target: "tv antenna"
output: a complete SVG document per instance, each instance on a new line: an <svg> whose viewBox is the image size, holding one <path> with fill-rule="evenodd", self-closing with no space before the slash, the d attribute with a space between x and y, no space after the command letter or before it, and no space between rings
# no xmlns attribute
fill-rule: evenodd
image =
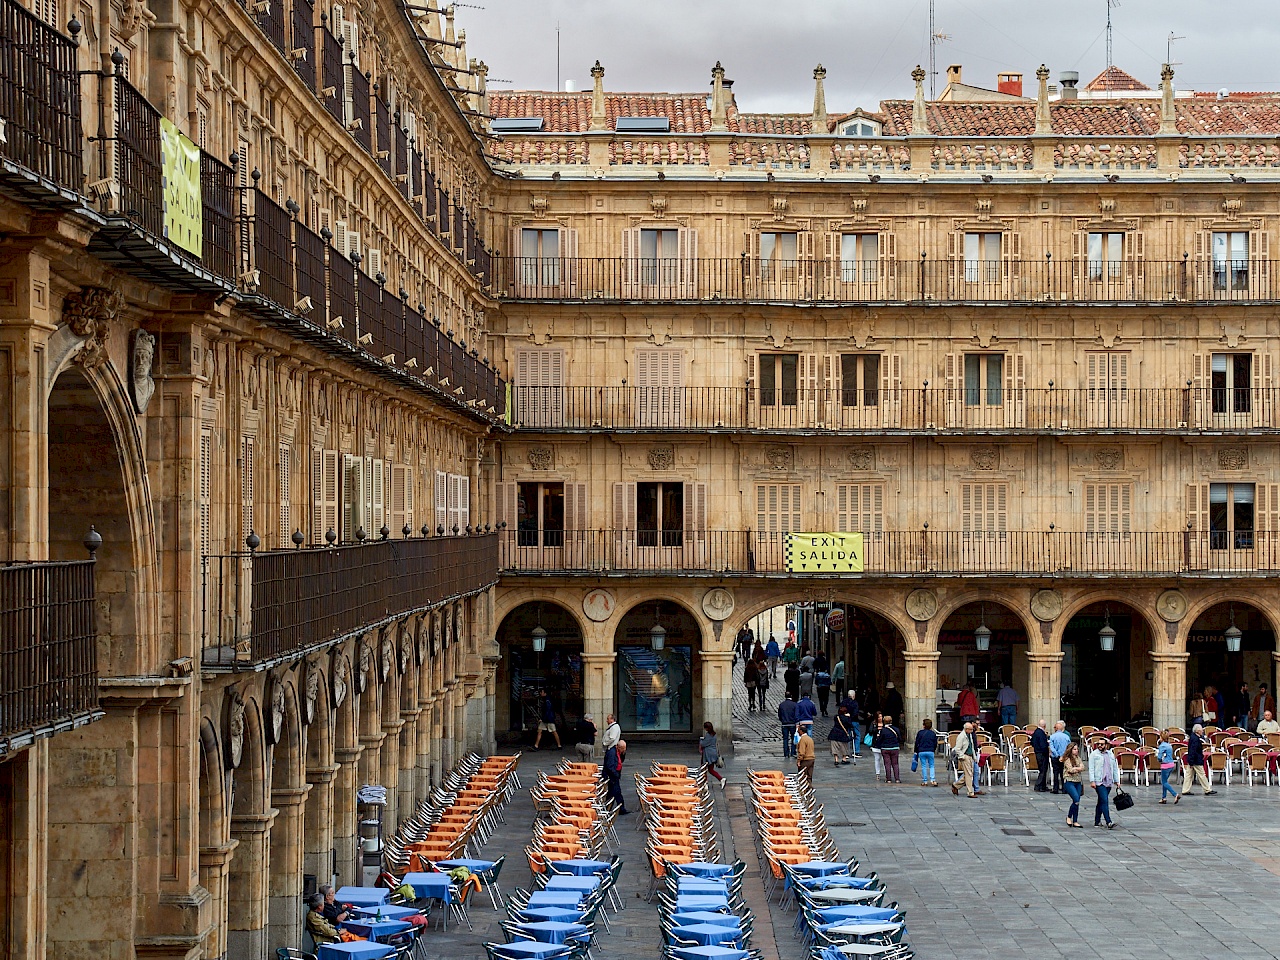
<svg viewBox="0 0 1280 960"><path fill-rule="evenodd" d="M937 32L936 25L935 6L936 0L930 0L929 7L929 62L930 100L936 99L936 79L937 75L936 64L936 49L938 41L946 41L952 39L948 34Z"/></svg>
<svg viewBox="0 0 1280 960"><path fill-rule="evenodd" d="M1166 64L1171 67L1181 64L1173 60L1172 50L1174 42L1187 38L1183 36L1175 36L1171 30L1167 38L1167 43Z"/></svg>
<svg viewBox="0 0 1280 960"><path fill-rule="evenodd" d="M1106 0L1107 4L1106 35L1106 65L1108 72L1113 65L1113 34L1112 17L1111 12L1113 8L1120 6L1120 0Z"/></svg>

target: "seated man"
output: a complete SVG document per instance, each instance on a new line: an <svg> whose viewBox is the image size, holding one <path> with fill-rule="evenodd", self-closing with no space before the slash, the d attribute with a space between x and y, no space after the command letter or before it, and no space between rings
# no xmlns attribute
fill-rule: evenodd
<svg viewBox="0 0 1280 960"><path fill-rule="evenodd" d="M319 891L323 898L322 914L328 922L336 927L338 923L349 918L349 913L344 905L336 902L336 894L332 885L327 884L320 887Z"/></svg>
<svg viewBox="0 0 1280 960"><path fill-rule="evenodd" d="M1271 711L1266 709L1263 714L1263 718L1257 725L1256 732L1260 735L1265 735L1271 733L1280 733L1280 723L1275 720Z"/></svg>
<svg viewBox="0 0 1280 960"><path fill-rule="evenodd" d="M337 928L325 916L323 912L325 898L321 893L314 893L307 900L308 909L305 920L305 927L317 945L341 942L341 938Z"/></svg>

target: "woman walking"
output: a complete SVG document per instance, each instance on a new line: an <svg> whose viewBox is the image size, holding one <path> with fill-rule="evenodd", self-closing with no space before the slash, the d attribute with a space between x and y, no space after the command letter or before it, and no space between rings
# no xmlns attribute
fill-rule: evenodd
<svg viewBox="0 0 1280 960"><path fill-rule="evenodd" d="M867 722L867 734L862 740L871 750L871 757L876 763L876 780L881 779L884 775L884 756L880 751L880 725L884 720L884 714L877 713L868 717Z"/></svg>
<svg viewBox="0 0 1280 960"><path fill-rule="evenodd" d="M1082 776L1085 766L1079 755L1078 744L1072 743L1065 748L1062 759L1064 781L1063 787L1071 799L1071 804L1065 821L1069 827L1083 828L1078 819L1080 803L1082 798Z"/></svg>
<svg viewBox="0 0 1280 960"><path fill-rule="evenodd" d="M703 726L704 732L700 739L699 744L703 767L708 773L719 781L722 791L728 781L716 769L720 758L718 749L716 732L711 722L707 721Z"/></svg>
<svg viewBox="0 0 1280 960"><path fill-rule="evenodd" d="M841 706L834 718L828 738L833 759L836 766L850 763L849 754L849 744L852 738L852 724L845 706Z"/></svg>
<svg viewBox="0 0 1280 960"><path fill-rule="evenodd" d="M1163 804L1167 803L1166 795L1173 796L1176 804L1178 794L1170 784L1170 778L1176 766L1174 751L1168 739L1167 733L1161 732L1159 736L1159 741L1157 747L1157 758L1160 764L1161 788L1161 797L1158 803Z"/></svg>
<svg viewBox="0 0 1280 960"><path fill-rule="evenodd" d="M878 736L879 747L884 768L885 782L901 783L899 767L899 756L901 744L901 738L892 717L886 717L880 728Z"/></svg>
<svg viewBox="0 0 1280 960"><path fill-rule="evenodd" d="M1119 772L1117 762L1110 743L1100 739L1097 746L1090 751L1089 764L1089 773L1091 785L1097 793L1097 804L1095 810L1095 826L1100 826L1105 818L1107 829L1113 829L1115 825L1111 819L1109 798L1111 791L1118 781Z"/></svg>
<svg viewBox="0 0 1280 960"><path fill-rule="evenodd" d="M749 699L749 711L754 711L756 706L758 679L758 667L756 661L748 656L744 668L744 684L747 690Z"/></svg>

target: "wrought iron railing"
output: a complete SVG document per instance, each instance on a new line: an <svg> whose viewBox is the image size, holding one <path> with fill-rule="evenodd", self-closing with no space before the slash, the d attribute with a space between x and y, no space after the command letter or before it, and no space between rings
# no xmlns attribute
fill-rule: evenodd
<svg viewBox="0 0 1280 960"><path fill-rule="evenodd" d="M837 303L894 302L1267 302L1280 300L1280 265L1265 259L1219 260L1187 257L1171 261L1132 260L1097 262L1082 260L965 260L961 258L898 260L786 260L742 258L620 258L502 257L495 260L495 291L506 298L534 300L597 300L818 302Z"/></svg>
<svg viewBox="0 0 1280 960"><path fill-rule="evenodd" d="M1134 531L1118 532L1038 531L920 531L877 531L863 535L863 576L945 576L975 574L1064 577L1100 574L1111 576L1216 576L1230 574L1280 575L1280 534L1273 531ZM787 534L746 530L505 530L501 531L500 563L504 574L537 573L651 573L761 574L788 572Z"/></svg>
<svg viewBox="0 0 1280 960"><path fill-rule="evenodd" d="M203 658L206 665L240 666L286 656L377 627L439 603L483 591L498 580L498 535L490 533L465 536L415 537L380 540L362 544L203 557Z"/></svg>
<svg viewBox="0 0 1280 960"><path fill-rule="evenodd" d="M973 433L1046 432L1080 433L1187 432L1232 433L1280 430L1280 388L1021 388L886 388L854 389L792 387L546 387L512 384L510 422L515 427L543 432L605 430L664 432L732 430L784 431Z"/></svg>
<svg viewBox="0 0 1280 960"><path fill-rule="evenodd" d="M83 190L83 169L80 80L77 70L75 43L12 0L0 1L0 122L0 156L64 188L77 191Z"/></svg>
<svg viewBox="0 0 1280 960"><path fill-rule="evenodd" d="M316 62L314 14L314 5L312 0L292 0L291 27L291 48L287 53L296 71L310 89L314 89L316 78Z"/></svg>
<svg viewBox="0 0 1280 960"><path fill-rule="evenodd" d="M0 754L36 736L88 719L98 708L95 614L94 561L16 563L0 566Z"/></svg>

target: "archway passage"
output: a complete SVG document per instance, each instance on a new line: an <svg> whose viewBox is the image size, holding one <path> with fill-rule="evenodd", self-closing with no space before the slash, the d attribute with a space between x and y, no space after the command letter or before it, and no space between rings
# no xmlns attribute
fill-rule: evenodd
<svg viewBox="0 0 1280 960"><path fill-rule="evenodd" d="M1216 718L1215 725L1223 727L1236 724L1242 711L1241 684L1247 685L1247 700L1251 706L1264 682L1270 695L1274 699L1276 638L1269 620L1262 612L1247 603L1229 601L1214 605L1197 617L1189 630L1186 698L1203 695L1210 686L1222 693L1226 716ZM1235 653L1228 650L1226 635L1232 624L1240 631L1240 651ZM1250 724L1256 726L1259 716L1250 716Z"/></svg>
<svg viewBox="0 0 1280 960"><path fill-rule="evenodd" d="M629 611L621 620L615 632L616 667L615 672L615 699L618 722L624 733L637 734L687 732L693 730L695 717L702 717L701 636L699 626L690 612L680 605L667 601L643 603Z"/></svg>
<svg viewBox="0 0 1280 960"><path fill-rule="evenodd" d="M978 699L980 723L992 731L1000 725L1000 712L996 696L1006 682L1016 690L1028 690L1027 634L1021 617L998 602L979 600L962 605L948 616L941 629L938 644L940 654L937 667L938 702L935 711L935 722L939 730L957 729L960 724L958 701L962 689L970 685ZM1026 723L1025 708L1019 707L1019 722ZM982 628L990 633L983 650Z"/></svg>
<svg viewBox="0 0 1280 960"><path fill-rule="evenodd" d="M1088 724L1100 727L1112 724L1150 724L1152 717L1153 692L1150 631L1143 616L1123 602L1099 601L1082 608L1066 623L1062 643L1063 655L1061 681L1063 719L1073 726ZM1114 631L1111 651L1103 648L1108 629Z"/></svg>
<svg viewBox="0 0 1280 960"><path fill-rule="evenodd" d="M540 691L545 690L552 701L563 742L584 710L583 661L584 638L577 621L568 611L556 603L548 601L522 604L505 617L496 635L502 655L495 678L495 730L506 731L504 739L518 741L523 738L532 741L541 717ZM542 651L535 650L534 633L539 626L546 632L545 647Z"/></svg>

